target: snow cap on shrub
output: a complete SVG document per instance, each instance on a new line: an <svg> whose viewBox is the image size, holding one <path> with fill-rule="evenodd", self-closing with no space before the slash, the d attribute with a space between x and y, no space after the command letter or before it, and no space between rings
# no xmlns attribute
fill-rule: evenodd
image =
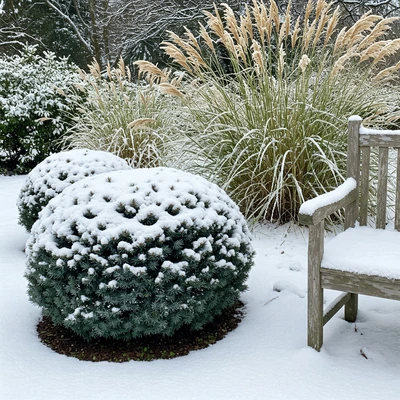
<svg viewBox="0 0 400 400"><path fill-rule="evenodd" d="M132 169L124 160L108 152L83 149L76 149L51 155L44 160L33 169L29 174L22 188L18 198L17 205L19 212L19 222L29 231L34 223L38 218L39 213L48 202L67 187L83 178L111 171L128 169Z"/></svg>
<svg viewBox="0 0 400 400"><path fill-rule="evenodd" d="M76 183L51 200L32 229L32 233L27 245L27 277L29 281L29 295L32 301L42 307L44 314L50 316L54 323L66 326L85 338L111 337L125 340L151 334L172 335L176 330L185 325L196 331L238 300L253 261L253 252L245 219L236 205L221 188L197 176L170 168L155 168L112 172L95 176Z"/></svg>

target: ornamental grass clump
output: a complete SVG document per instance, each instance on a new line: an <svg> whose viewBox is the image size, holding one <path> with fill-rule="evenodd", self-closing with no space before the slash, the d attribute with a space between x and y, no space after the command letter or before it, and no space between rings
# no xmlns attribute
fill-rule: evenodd
<svg viewBox="0 0 400 400"><path fill-rule="evenodd" d="M67 187L80 180L90 176L106 172L118 170L131 169L131 167L122 159L110 153L85 149L77 149L58 153L49 156L34 168L28 175L22 187L17 201L17 205L19 213L19 223L25 227L28 232L39 217L39 213L48 203L53 198L60 193Z"/></svg>
<svg viewBox="0 0 400 400"><path fill-rule="evenodd" d="M303 17L292 22L289 4L285 14L280 15L276 3L272 0L268 9L262 1L255 1L238 20L227 4L223 12L207 13L207 27L200 26L199 35L188 31L182 38L170 32L170 41L163 44L164 50L187 75L179 88L189 109L191 128L182 147L188 155L184 161L195 172L210 178L226 190L248 219L285 221L295 218L303 201L334 188L344 181L347 143L346 126L347 118L354 114L361 115L366 122L380 127L383 120L394 126L400 122L400 112L394 101L399 88L400 62L391 66L387 61L400 50L400 39L389 40L385 39L395 18L386 18L366 13L352 26L339 31L340 13L323 1L309 1ZM144 63L140 72L153 75Z"/></svg>
<svg viewBox="0 0 400 400"><path fill-rule="evenodd" d="M170 137L169 132L171 127L180 125L171 123L176 107L176 101L174 97L164 96L151 85L133 82L130 70L121 60L117 68L111 68L109 64L104 74L97 63L90 65L90 73L81 72L82 85L77 85L78 92L83 92L87 102L77 104L78 112L73 118L73 122L71 127L64 138L64 146L71 148L86 148L110 152L124 159L134 168L146 168L155 167L166 164L164 144Z"/></svg>
<svg viewBox="0 0 400 400"><path fill-rule="evenodd" d="M198 330L226 308L235 304L244 288L253 258L246 222L238 208L222 189L200 177L174 169L154 168L106 173L82 180L67 188L58 196L50 201L33 227L27 246L27 271L29 298L43 309L43 314L51 318L54 324L63 325L88 340L99 337L128 340L146 335L172 335L182 326Z"/></svg>

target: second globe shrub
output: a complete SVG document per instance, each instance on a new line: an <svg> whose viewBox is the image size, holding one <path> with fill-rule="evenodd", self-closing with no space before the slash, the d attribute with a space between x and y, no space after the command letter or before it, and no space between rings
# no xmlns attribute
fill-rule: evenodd
<svg viewBox="0 0 400 400"><path fill-rule="evenodd" d="M28 175L21 189L17 203L19 214L19 222L29 231L36 220L38 219L39 213L47 204L50 200L60 193L67 187L80 180L90 176L116 170L131 169L127 162L119 157L108 152L85 149L75 149L73 150L60 152L49 156L34 168Z"/></svg>

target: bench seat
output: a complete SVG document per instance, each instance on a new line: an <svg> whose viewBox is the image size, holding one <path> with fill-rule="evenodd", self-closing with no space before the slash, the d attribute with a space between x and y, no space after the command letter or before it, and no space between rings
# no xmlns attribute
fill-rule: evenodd
<svg viewBox="0 0 400 400"><path fill-rule="evenodd" d="M394 230L388 229L382 230L363 226L361 227L350 228L336 236L325 245L324 253L322 263L322 268L338 270L359 274L372 275L393 279L400 279L400 233Z"/></svg>

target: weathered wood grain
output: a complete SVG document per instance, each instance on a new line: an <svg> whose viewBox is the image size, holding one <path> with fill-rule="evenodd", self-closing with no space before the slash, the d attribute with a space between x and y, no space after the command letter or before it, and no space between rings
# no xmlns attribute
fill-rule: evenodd
<svg viewBox="0 0 400 400"><path fill-rule="evenodd" d="M343 293L337 297L326 309L324 312L323 319L323 326L351 299L351 293Z"/></svg>
<svg viewBox="0 0 400 400"><path fill-rule="evenodd" d="M360 184L360 203L359 218L359 222L361 226L367 226L368 208L369 186L370 157L370 147L363 147L362 150L361 173Z"/></svg>
<svg viewBox="0 0 400 400"><path fill-rule="evenodd" d="M378 178L377 191L377 206L376 229L385 229L386 225L387 192L388 166L388 156L389 152L387 147L380 147L379 150Z"/></svg>
<svg viewBox="0 0 400 400"><path fill-rule="evenodd" d="M357 317L358 309L358 294L354 293L349 293L350 297L349 301L345 304L345 308L344 317L347 322L355 322Z"/></svg>
<svg viewBox="0 0 400 400"><path fill-rule="evenodd" d="M359 142L360 146L379 147L400 147L400 134L394 134L384 133L386 134L380 133L382 134L363 134L359 135Z"/></svg>
<svg viewBox="0 0 400 400"><path fill-rule="evenodd" d="M396 185L396 191L395 210L395 229L399 231L400 231L400 148L398 149L397 150L397 164Z"/></svg>
<svg viewBox="0 0 400 400"><path fill-rule="evenodd" d="M315 210L315 212L311 215L303 214L299 214L299 224L304 225L315 225L317 224L330 215L342 208L356 201L358 197L358 192L356 188L349 193L342 199L338 201L325 206L319 208Z"/></svg>
<svg viewBox="0 0 400 400"><path fill-rule="evenodd" d="M360 169L360 161L359 132L361 124L361 120L349 120L348 125L348 139L347 162L347 178L351 178L355 179L357 183L357 187L359 187ZM345 207L345 229L350 227L354 227L356 221L358 217L358 195L356 200Z"/></svg>
<svg viewBox="0 0 400 400"><path fill-rule="evenodd" d="M330 289L379 297L396 300L400 300L400 279L390 279L374 275L356 274L348 272L324 268L321 268L320 274L321 280L321 284L324 289Z"/></svg>
<svg viewBox="0 0 400 400"><path fill-rule="evenodd" d="M309 231L308 258L308 345L319 351L323 342L323 290L321 286L320 274L320 270L323 253L324 243L324 221L321 221L319 224L310 226Z"/></svg>

